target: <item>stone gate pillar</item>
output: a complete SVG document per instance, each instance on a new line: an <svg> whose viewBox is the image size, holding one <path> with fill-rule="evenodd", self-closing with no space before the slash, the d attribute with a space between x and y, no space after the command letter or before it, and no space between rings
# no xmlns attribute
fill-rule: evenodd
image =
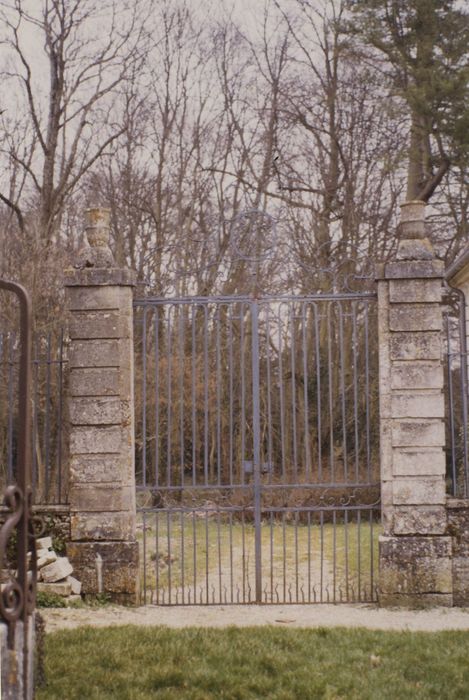
<svg viewBox="0 0 469 700"><path fill-rule="evenodd" d="M107 593L115 602L136 603L138 594L138 546L135 536L136 507L135 502L133 401L133 347L132 288L135 283L135 275L131 270L117 268L109 247L109 211L105 209L91 209L87 211L87 235L90 246L81 252L75 269L65 271L66 298L69 312L70 360L68 411L70 424L70 482L71 540L66 550L85 594Z"/></svg>
<svg viewBox="0 0 469 700"><path fill-rule="evenodd" d="M451 539L446 533L447 528L444 449L445 441L442 351L442 311L441 307L443 263L435 259L432 246L425 232L425 203L418 200L402 205L399 247L395 261L383 265L379 275L378 287L379 307L379 370L382 507L384 533L379 541L379 598L382 605L452 605Z"/></svg>

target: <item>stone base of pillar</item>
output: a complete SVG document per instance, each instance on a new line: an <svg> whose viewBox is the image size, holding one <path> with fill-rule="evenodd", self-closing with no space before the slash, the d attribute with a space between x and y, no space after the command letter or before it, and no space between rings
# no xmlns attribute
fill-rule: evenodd
<svg viewBox="0 0 469 700"><path fill-rule="evenodd" d="M379 605L386 606L424 607L437 606L453 606L452 559L452 538L448 536L383 536L379 540Z"/></svg>
<svg viewBox="0 0 469 700"><path fill-rule="evenodd" d="M106 593L113 602L126 605L135 605L139 603L140 588L139 583L139 554L137 542L115 541L108 542L71 542L67 544L67 555L74 569L74 575L82 582L82 592L85 596Z"/></svg>
<svg viewBox="0 0 469 700"><path fill-rule="evenodd" d="M453 601L455 606L465 607L469 605L469 499L456 499L452 498L448 500L448 531L452 535L453 545Z"/></svg>

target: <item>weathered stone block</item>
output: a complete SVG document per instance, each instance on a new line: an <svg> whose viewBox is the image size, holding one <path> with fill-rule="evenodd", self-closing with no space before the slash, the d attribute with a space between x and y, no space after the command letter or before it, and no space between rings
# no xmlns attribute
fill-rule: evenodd
<svg viewBox="0 0 469 700"><path fill-rule="evenodd" d="M110 595L115 602L133 605L137 604L139 596L139 561L138 542L72 542L67 545L67 554L72 562L77 576L82 584L82 593L86 595L93 595L104 592Z"/></svg>
<svg viewBox="0 0 469 700"><path fill-rule="evenodd" d="M448 499L448 530L453 538L453 553L455 557L467 557L469 561L469 499Z"/></svg>
<svg viewBox="0 0 469 700"><path fill-rule="evenodd" d="M129 511L123 512L82 512L71 512L71 537L72 541L108 541L117 540L132 541L135 536L135 514Z"/></svg>
<svg viewBox="0 0 469 700"><path fill-rule="evenodd" d="M394 361L391 370L391 389L443 389L443 369L440 361Z"/></svg>
<svg viewBox="0 0 469 700"><path fill-rule="evenodd" d="M44 550L39 550L37 553L37 568L40 569L57 560L57 555L54 551Z"/></svg>
<svg viewBox="0 0 469 700"><path fill-rule="evenodd" d="M437 447L445 445L445 427L443 421L439 419L402 419L394 422L392 428L392 443L393 447L411 447L415 446L428 447Z"/></svg>
<svg viewBox="0 0 469 700"><path fill-rule="evenodd" d="M407 478L395 478L393 482L393 505L425 505L444 504L446 500L446 489L443 477L409 477Z"/></svg>
<svg viewBox="0 0 469 700"><path fill-rule="evenodd" d="M114 286L97 286L95 287L73 287L69 289L68 294L69 302L67 307L71 310L118 310L122 304L121 291L120 287Z"/></svg>
<svg viewBox="0 0 469 700"><path fill-rule="evenodd" d="M389 285L389 297L391 303L395 303L440 302L442 294L442 285L440 279L404 279L400 280L390 280Z"/></svg>
<svg viewBox="0 0 469 700"><path fill-rule="evenodd" d="M409 449L395 450L393 456L393 476L441 476L445 474L446 467L445 456L442 448L438 449Z"/></svg>
<svg viewBox="0 0 469 700"><path fill-rule="evenodd" d="M389 318L389 326L391 331L441 331L442 325L442 318L441 305L432 303L428 304L401 304L390 305Z"/></svg>
<svg viewBox="0 0 469 700"><path fill-rule="evenodd" d="M388 537L380 535L379 540L380 556L381 554L389 561L397 561L403 564L411 564L417 559L424 559L445 560L452 557L452 542L450 536L437 536L433 537L417 536L403 536L398 537L392 536Z"/></svg>
<svg viewBox="0 0 469 700"><path fill-rule="evenodd" d="M398 393L394 392L391 399L392 413L393 418L444 418L445 414L444 399L442 392L415 392L409 393Z"/></svg>
<svg viewBox="0 0 469 700"><path fill-rule="evenodd" d="M104 312L88 312L72 312L69 324L69 332L71 340L82 339L98 339L96 338L111 339L121 337L121 321L120 314L114 311Z"/></svg>
<svg viewBox="0 0 469 700"><path fill-rule="evenodd" d="M48 536L49 537L44 537L36 539L36 546L37 550L42 549L47 550L52 547L52 538Z"/></svg>
<svg viewBox="0 0 469 700"><path fill-rule="evenodd" d="M69 363L71 368L100 367L118 367L120 363L120 354L119 341L116 339L95 339L91 340L75 340L71 345L69 356Z"/></svg>
<svg viewBox="0 0 469 700"><path fill-rule="evenodd" d="M72 589L71 585L67 580L66 582L48 583L42 582L38 582L37 587L37 591L44 593L52 594L63 597L67 597L71 595Z"/></svg>
<svg viewBox="0 0 469 700"><path fill-rule="evenodd" d="M397 506L393 509L392 524L392 531L394 535L442 535L446 533L447 523L446 510L444 506Z"/></svg>
<svg viewBox="0 0 469 700"><path fill-rule="evenodd" d="M121 430L120 426L100 426L98 427L72 427L70 434L70 452L74 455L80 454L101 453L119 453L121 448Z"/></svg>
<svg viewBox="0 0 469 700"><path fill-rule="evenodd" d="M68 576L66 580L69 585L70 583L71 593L72 595L76 596L80 596L82 587L82 583L79 580L72 576Z"/></svg>
<svg viewBox="0 0 469 700"><path fill-rule="evenodd" d="M130 510L135 507L135 489L129 486L124 486L118 483L86 483L72 484L70 490L70 507L72 513L77 511L96 512L98 513L103 511L110 512L116 511L119 512Z"/></svg>
<svg viewBox="0 0 469 700"><path fill-rule="evenodd" d="M41 576L44 582L49 583L55 583L64 579L73 572L73 568L66 557L59 557L56 561L46 566L41 569Z"/></svg>
<svg viewBox="0 0 469 700"><path fill-rule="evenodd" d="M127 459L119 454L85 454L81 455L73 455L70 459L70 478L74 483L99 482L114 482L133 483L133 456L129 455Z"/></svg>
<svg viewBox="0 0 469 700"><path fill-rule="evenodd" d="M70 393L71 397L92 396L96 397L101 396L118 396L120 393L120 374L118 368L92 368L80 369L76 368L71 370L70 375Z"/></svg>
<svg viewBox="0 0 469 700"><path fill-rule="evenodd" d="M432 260L434 257L434 253L432 245L426 236L425 238L404 238L399 241L398 249L395 256L396 260L403 260L407 261L418 260Z"/></svg>
<svg viewBox="0 0 469 700"><path fill-rule="evenodd" d="M469 556L453 556L452 567L453 565L453 605L464 607L469 606Z"/></svg>
<svg viewBox="0 0 469 700"><path fill-rule="evenodd" d="M433 331L414 331L412 332L394 332L390 334L390 355L393 360L439 360L441 356L441 333Z"/></svg>
<svg viewBox="0 0 469 700"><path fill-rule="evenodd" d="M383 596L405 595L408 600L415 595L417 602L420 597L442 595L452 596L453 592L451 559L437 561L423 559L417 560L411 565L404 566L395 560L391 566L380 562L379 578L380 604ZM451 600L448 605L453 605Z"/></svg>
<svg viewBox="0 0 469 700"><path fill-rule="evenodd" d="M439 598L439 604L452 604L452 581L451 538L446 536L436 536L394 537L380 536L379 545L379 578L380 602L394 602L394 604L413 603L423 604L428 603L436 596L447 596Z"/></svg>
<svg viewBox="0 0 469 700"><path fill-rule="evenodd" d="M81 398L75 397L69 404L69 409L70 423L73 425L91 425L120 424L122 419L121 402L120 397L105 397L90 396Z"/></svg>
<svg viewBox="0 0 469 700"><path fill-rule="evenodd" d="M439 260L423 260L421 261L398 261L385 264L384 269L384 274L386 279L427 278L432 278L434 277L443 278L445 271L444 262Z"/></svg>

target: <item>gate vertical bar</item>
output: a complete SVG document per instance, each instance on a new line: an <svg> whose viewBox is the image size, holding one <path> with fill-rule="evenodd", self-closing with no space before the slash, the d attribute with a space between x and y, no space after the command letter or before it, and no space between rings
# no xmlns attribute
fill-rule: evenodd
<svg viewBox="0 0 469 700"><path fill-rule="evenodd" d="M258 303L255 299L251 305L252 339L252 395L253 449L254 504L255 546L255 603L262 603L262 581L261 536L261 490L260 467L260 389L259 366L259 310Z"/></svg>

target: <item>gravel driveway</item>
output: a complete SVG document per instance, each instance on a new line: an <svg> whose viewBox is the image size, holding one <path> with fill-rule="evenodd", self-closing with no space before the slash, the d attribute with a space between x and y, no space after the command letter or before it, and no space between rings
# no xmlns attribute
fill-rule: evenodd
<svg viewBox="0 0 469 700"><path fill-rule="evenodd" d="M364 627L371 629L425 631L431 632L450 629L469 630L469 609L451 608L436 608L424 610L380 609L375 606L362 604L348 605L293 605L197 606L173 607L151 606L132 608L109 606L99 608L41 609L40 611L46 622L46 631L51 632L61 629L70 629L86 625L97 627L131 624L140 625L163 625L176 628L191 626L206 627L274 625L289 627L333 627L337 626Z"/></svg>

